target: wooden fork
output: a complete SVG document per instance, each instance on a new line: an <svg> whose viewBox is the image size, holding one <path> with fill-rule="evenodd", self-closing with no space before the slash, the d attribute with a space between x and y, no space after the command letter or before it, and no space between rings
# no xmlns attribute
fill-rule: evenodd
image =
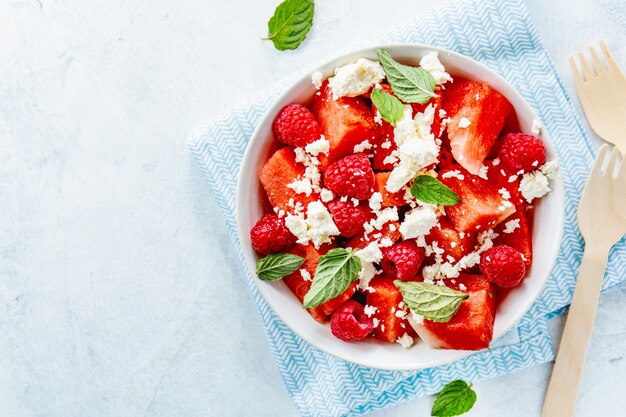
<svg viewBox="0 0 626 417"><path fill-rule="evenodd" d="M618 162L620 151L615 147L604 170L604 161L608 152L608 145L604 144L601 148L582 195L578 210L578 219L579 227L585 241L585 250L577 282L552 375L548 387L541 417L570 417L574 415L576 401L595 316L610 247L626 232L626 161Z"/></svg>
<svg viewBox="0 0 626 417"><path fill-rule="evenodd" d="M592 64L588 62L581 50L576 54L582 70L582 76L572 55L569 56L569 62L575 81L581 103L591 127L601 138L615 145L625 154L626 150L626 78L616 63L604 42L600 42L600 47L605 63L593 47L589 48Z"/></svg>

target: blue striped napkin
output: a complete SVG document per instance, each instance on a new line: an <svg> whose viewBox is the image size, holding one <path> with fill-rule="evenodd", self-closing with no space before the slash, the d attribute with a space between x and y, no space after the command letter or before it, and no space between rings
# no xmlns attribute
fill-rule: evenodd
<svg viewBox="0 0 626 417"><path fill-rule="evenodd" d="M561 312L570 301L584 246L575 222L575 210L594 153L592 145L538 36L524 3L520 0L467 0L443 3L429 14L388 32L371 43L389 43L412 42L438 45L472 57L495 70L510 82L536 110L556 145L566 189L566 214L564 238L557 263L543 293L517 327L495 343L491 350L477 353L451 364L415 372L380 371L352 364L330 356L309 345L293 333L274 314L259 294L244 263L236 231L235 210L236 179L243 154L254 128L268 107L292 80L285 80L263 91L244 106L234 110L226 116L190 133L190 147L207 177L226 222L233 242L238 252L277 362L290 395L303 416L327 417L360 415L407 399L437 392L448 382L458 378L473 381L505 374L553 359L552 344L547 329L547 319ZM623 239L611 252L605 289L626 280L626 245Z"/></svg>

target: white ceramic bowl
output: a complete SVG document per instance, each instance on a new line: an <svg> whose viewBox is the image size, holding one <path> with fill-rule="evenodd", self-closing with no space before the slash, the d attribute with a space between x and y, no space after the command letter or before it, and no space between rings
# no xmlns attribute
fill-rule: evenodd
<svg viewBox="0 0 626 417"><path fill-rule="evenodd" d="M518 92L495 72L470 58L438 47L412 44L384 45L358 50L325 63L299 79L279 97L259 123L252 136L243 159L239 176L236 210L239 235L245 260L250 270L254 272L258 257L250 244L249 231L264 212L264 192L256 175L277 146L271 131L272 122L278 112L286 105L292 103L309 103L315 92L309 74L320 70L325 78L331 75L336 67L356 61L360 57L376 59L376 49L383 47L396 59L407 64L418 65L420 57L431 51L437 51L447 71L455 75L487 83L509 99L515 109L523 132L530 133L532 122L537 117L534 111ZM354 363L374 368L396 370L416 370L445 364L474 353L469 351L433 350L420 341L410 349L404 349L398 344L383 343L374 339L356 343L347 343L332 336L328 323L324 325L315 322L283 282L266 282L256 279L256 285L275 313L299 336L324 352ZM523 283L512 291L499 305L494 326L494 342L518 322L538 296L549 276L559 249L563 224L563 188L561 179L558 175L551 185L552 191L536 205L533 232L533 265ZM543 130L542 139L546 147L547 160L555 159L556 155L547 132Z"/></svg>

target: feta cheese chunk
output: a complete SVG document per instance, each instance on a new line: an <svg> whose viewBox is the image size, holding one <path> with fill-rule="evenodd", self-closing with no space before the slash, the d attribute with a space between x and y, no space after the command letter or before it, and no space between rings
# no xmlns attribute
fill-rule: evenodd
<svg viewBox="0 0 626 417"><path fill-rule="evenodd" d="M439 60L437 52L430 52L420 59L420 66L431 74L435 80L436 84L440 85L444 84L449 81L453 81L452 77L446 72L444 67Z"/></svg>
<svg viewBox="0 0 626 417"><path fill-rule="evenodd" d="M311 80L314 87L318 90L319 90L321 86L323 81L323 77L320 71L317 71L311 75Z"/></svg>
<svg viewBox="0 0 626 417"><path fill-rule="evenodd" d="M366 93L370 88L384 79L385 75L382 66L378 61L374 61L363 58L360 58L354 63L337 68L334 76L330 78L328 82L335 100L343 96L354 97Z"/></svg>
<svg viewBox="0 0 626 417"><path fill-rule="evenodd" d="M416 176L418 172L427 166L437 162L437 157L439 152L439 148L430 130L431 125L434 119L434 108L431 104L425 109L424 113L418 113L413 119L412 114L412 107L405 104L402 118L396 124L394 131L394 139L398 147L398 151L399 163L392 171L388 179L386 187L389 192L393 193L398 191Z"/></svg>
<svg viewBox="0 0 626 417"><path fill-rule="evenodd" d="M406 214L404 219L399 229L404 239L411 239L428 234L432 227L436 225L438 221L437 215L431 206L425 206L417 208Z"/></svg>

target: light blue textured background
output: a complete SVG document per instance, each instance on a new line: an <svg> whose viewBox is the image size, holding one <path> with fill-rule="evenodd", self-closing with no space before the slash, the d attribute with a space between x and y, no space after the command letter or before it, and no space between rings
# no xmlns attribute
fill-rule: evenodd
<svg viewBox="0 0 626 417"><path fill-rule="evenodd" d="M294 54L279 54L256 40L274 6L187 2L175 6L166 2L21 2L1 3L0 136L2 143L2 264L0 327L0 415L22 416L141 415L293 415L295 410L284 392L231 249L204 182L187 153L182 139L189 128L235 105L270 83L330 53L338 38L355 44L379 31L407 15L398 2L388 1L384 13L372 2L318 2L318 27L306 47ZM580 2L575 7L531 2L531 11L559 66L567 50L582 47L587 42L604 36L623 64L625 55L618 40L624 39L623 2ZM605 414L624 403L616 384L625 373L622 357L624 325L619 293L604 297L582 397L581 416L607 406ZM480 399L474 415L495 415L539 408L547 366L477 385ZM427 399L382 412L386 415L427 415ZM219 17L241 11L237 26Z"/></svg>

